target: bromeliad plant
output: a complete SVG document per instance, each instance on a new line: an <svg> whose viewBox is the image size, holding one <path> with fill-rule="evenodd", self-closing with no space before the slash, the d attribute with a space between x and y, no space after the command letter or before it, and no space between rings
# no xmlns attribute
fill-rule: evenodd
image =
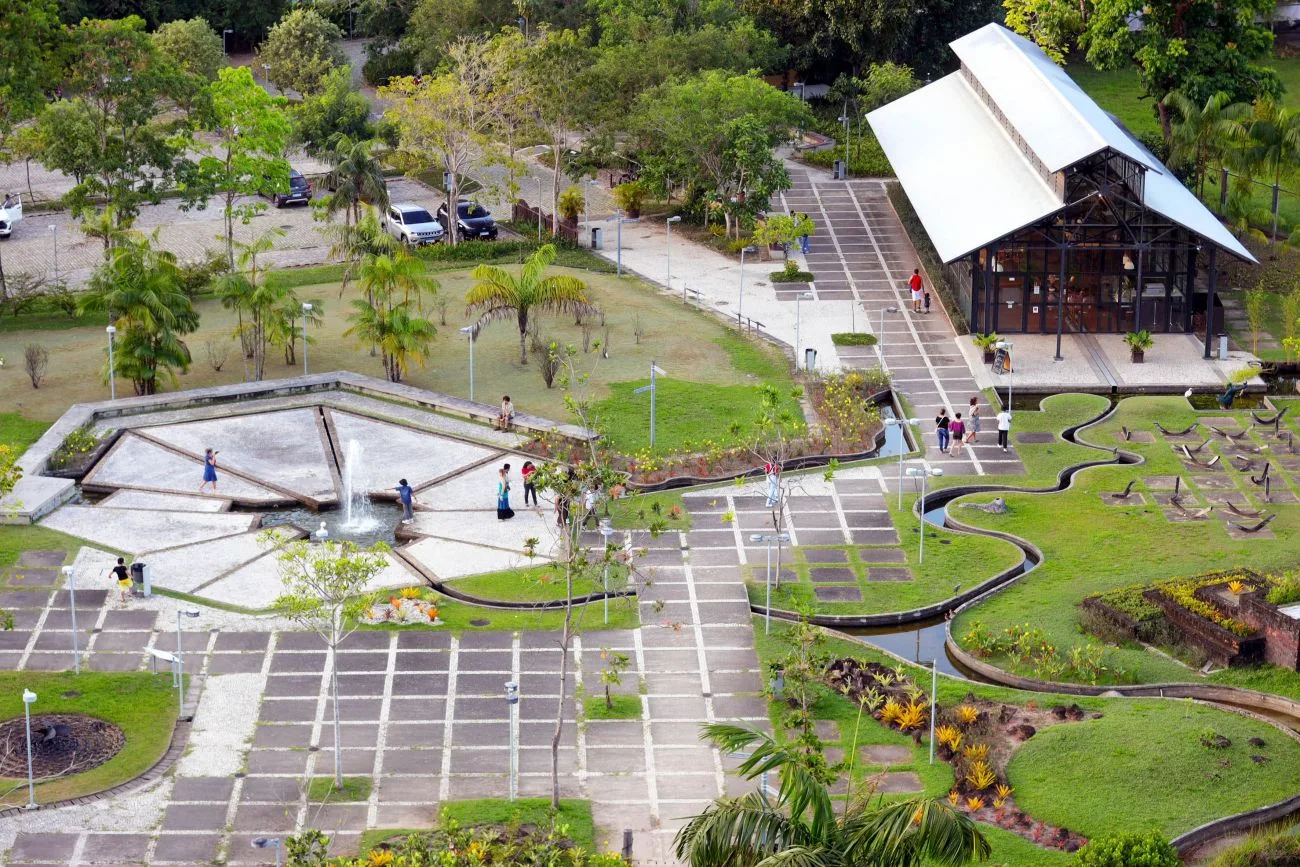
<svg viewBox="0 0 1300 867"><path fill-rule="evenodd" d="M703 726L704 735L724 753L750 753L737 770L742 777L751 781L766 773L776 773L779 783L775 797L756 790L734 798L719 798L702 813L691 818L677 834L674 845L677 858L696 867L753 867L761 863L829 867L847 864L869 864L875 867L919 867L923 864L956 865L987 858L992 849L975 822L945 801L921 798L889 803L864 799L851 801L841 815L836 814L828 784L806 766L803 753L777 742L771 735L739 726L715 723Z"/></svg>

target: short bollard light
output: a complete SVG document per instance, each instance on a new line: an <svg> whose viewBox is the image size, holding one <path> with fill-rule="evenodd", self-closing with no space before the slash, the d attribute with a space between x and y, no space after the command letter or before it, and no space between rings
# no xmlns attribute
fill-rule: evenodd
<svg viewBox="0 0 1300 867"><path fill-rule="evenodd" d="M276 867L280 867L281 861L280 846L281 842L279 838L257 837L251 840L251 847L257 849L273 848L275 851L275 863Z"/></svg>

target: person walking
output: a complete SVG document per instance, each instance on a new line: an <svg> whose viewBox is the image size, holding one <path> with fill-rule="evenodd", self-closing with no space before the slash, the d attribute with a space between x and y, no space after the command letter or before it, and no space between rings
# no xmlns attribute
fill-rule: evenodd
<svg viewBox="0 0 1300 867"><path fill-rule="evenodd" d="M978 396L971 396L969 403L969 407L967 415L967 432L966 443L971 444L976 443L978 435L981 431L981 411Z"/></svg>
<svg viewBox="0 0 1300 867"><path fill-rule="evenodd" d="M957 457L961 452L966 432L965 423L963 422L961 413L956 413L954 419L950 422L949 429L951 440L950 454Z"/></svg>
<svg viewBox="0 0 1300 867"><path fill-rule="evenodd" d="M782 467L776 462L769 462L765 464L764 471L767 484L767 494L766 507L771 508L778 502L779 498L780 472Z"/></svg>
<svg viewBox="0 0 1300 867"><path fill-rule="evenodd" d="M918 313L922 312L923 296L923 281L919 273L919 268L915 268L913 274L909 280L909 286L911 293L912 308L914 312Z"/></svg>
<svg viewBox="0 0 1300 867"><path fill-rule="evenodd" d="M801 248L801 253L806 254L810 253L809 234L805 232L799 236ZM811 218L805 213L801 213L797 216L803 221L808 221L804 224L806 225L811 223Z"/></svg>
<svg viewBox="0 0 1300 867"><path fill-rule="evenodd" d="M119 557L111 571L116 578L118 584L120 596L120 601L126 602L132 591L132 582L127 569L124 558Z"/></svg>
<svg viewBox="0 0 1300 867"><path fill-rule="evenodd" d="M947 452L950 442L950 422L947 409L943 407L935 420L939 449L941 453Z"/></svg>
<svg viewBox="0 0 1300 867"><path fill-rule="evenodd" d="M1007 452L1008 448L1009 432L1011 424L1011 413L1008 407L1004 406L996 417L998 436L998 444L1003 452Z"/></svg>
<svg viewBox="0 0 1300 867"><path fill-rule="evenodd" d="M595 484L585 493L583 503L584 513L582 521L583 530L587 528L587 523L589 519L594 523L596 527L599 527L599 517L597 511L597 505L599 498L599 492Z"/></svg>
<svg viewBox="0 0 1300 867"><path fill-rule="evenodd" d="M536 489L533 479L536 469L535 465L530 461L525 461L521 469L521 475L523 479L524 491L524 506L528 507L530 495L534 507L539 507Z"/></svg>
<svg viewBox="0 0 1300 867"><path fill-rule="evenodd" d="M206 448L204 458L204 467L202 481L198 489L199 493L204 492L204 488L211 483L213 493L217 493L217 485L218 479L216 470L217 466L217 452L211 448Z"/></svg>
<svg viewBox="0 0 1300 867"><path fill-rule="evenodd" d="M509 492L510 488L509 475L510 464L505 464L499 472L499 478L497 494L497 516L499 521L507 520L515 516L509 504Z"/></svg>
<svg viewBox="0 0 1300 867"><path fill-rule="evenodd" d="M401 478L396 488L400 502L403 508L403 518L401 523L408 524L413 521L413 493L412 489L408 483L407 479Z"/></svg>
<svg viewBox="0 0 1300 867"><path fill-rule="evenodd" d="M927 289L923 294L923 312L928 315L931 310L931 294Z"/></svg>

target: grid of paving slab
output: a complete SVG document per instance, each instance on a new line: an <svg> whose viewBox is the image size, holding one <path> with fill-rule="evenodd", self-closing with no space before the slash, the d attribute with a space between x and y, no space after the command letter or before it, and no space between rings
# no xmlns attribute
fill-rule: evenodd
<svg viewBox="0 0 1300 867"><path fill-rule="evenodd" d="M837 353L845 367L874 368L881 363L881 351L896 389L909 400L929 443L933 443L933 420L941 409L966 414L970 397L979 396L984 422L979 442L957 455L939 453L936 446L928 451L927 461L951 475L1011 474L1024 471L1014 448L1004 453L996 446L995 411L987 405L957 344L955 332L936 297L929 314L912 313L906 283L919 263L910 241L892 209L883 182L868 180L844 182L830 180L824 173L791 166L792 189L781 194L784 208L809 215L818 226L809 252L803 256L816 278L810 288L816 301L850 301L857 305L857 330L876 332L881 347L836 347ZM882 331L881 310L893 306L900 312L884 314Z"/></svg>

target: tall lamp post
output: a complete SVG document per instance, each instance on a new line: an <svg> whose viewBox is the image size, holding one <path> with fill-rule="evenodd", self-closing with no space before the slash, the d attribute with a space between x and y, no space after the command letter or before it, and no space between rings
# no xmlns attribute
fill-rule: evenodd
<svg viewBox="0 0 1300 867"><path fill-rule="evenodd" d="M616 274L621 276L621 228L624 223L631 223L640 222L640 218L630 218L626 217L621 209L616 209L615 215L610 217L606 218L606 222L615 222L617 227L616 236Z"/></svg>
<svg viewBox="0 0 1300 867"><path fill-rule="evenodd" d="M27 754L27 768L29 799L25 809L32 810L39 809L34 797L33 753L31 736L30 707L37 699L37 695L29 690L24 688L22 696L24 708Z"/></svg>
<svg viewBox="0 0 1300 867"><path fill-rule="evenodd" d="M176 611L176 631L177 647L176 651L177 663L177 686L183 690L183 665L184 667L182 644L182 618L196 618L200 617L200 610L193 608L184 608L178 607Z"/></svg>
<svg viewBox="0 0 1300 867"><path fill-rule="evenodd" d="M223 30L222 34L223 46L223 54L228 54L227 37L235 31L228 28Z"/></svg>
<svg viewBox="0 0 1300 867"><path fill-rule="evenodd" d="M845 132L844 147L844 158L843 177L847 180L849 173L849 125L850 119L847 113L837 118L843 126Z"/></svg>
<svg viewBox="0 0 1300 867"><path fill-rule="evenodd" d="M813 300L814 296L812 292L803 292L796 296L796 324L794 354L795 356L795 366L798 370L799 362L800 336L801 319L800 304L801 300Z"/></svg>
<svg viewBox="0 0 1300 867"><path fill-rule="evenodd" d="M58 239L58 228L57 224L52 224L47 227L52 234L53 242L53 279L56 284L59 280Z"/></svg>
<svg viewBox="0 0 1300 867"><path fill-rule="evenodd" d="M899 457L898 502L898 508L902 509L902 500L904 469L904 457L907 452L906 431L906 426L916 427L920 425L920 419L913 418L907 419L889 418L884 420L886 428L898 428L900 440Z"/></svg>
<svg viewBox="0 0 1300 867"><path fill-rule="evenodd" d="M108 337L109 363L108 371L110 383L110 399L115 401L115 376L114 353L114 346L116 330L115 326L110 324L106 328L106 333Z"/></svg>
<svg viewBox="0 0 1300 867"><path fill-rule="evenodd" d="M474 345L476 338L477 327L472 325L459 328L459 332L468 336L470 349L469 358L470 363L469 368L469 401L474 402Z"/></svg>
<svg viewBox="0 0 1300 867"><path fill-rule="evenodd" d="M789 533L777 533L775 534L752 534L749 538L751 542L766 543L767 553L766 584L765 625L765 635L770 633L772 576L771 561L771 542L783 543L789 541Z"/></svg>
<svg viewBox="0 0 1300 867"><path fill-rule="evenodd" d="M72 646L74 658L74 674L79 674L80 668L79 638L76 619L75 582L75 571L72 565L62 566L62 573L67 583L70 596L70 606L72 637Z"/></svg>
<svg viewBox="0 0 1300 867"><path fill-rule="evenodd" d="M1009 341L997 341L994 348L1005 351L1005 359L1003 369L998 371L995 366L995 372L1008 374L1008 390L1006 407L1009 412L1012 408L1012 396L1014 369L1012 353L1013 353L1014 343Z"/></svg>
<svg viewBox="0 0 1300 867"><path fill-rule="evenodd" d="M666 255L666 284L669 291L671 291L671 281L672 277L671 266L671 253L672 225L681 221L681 215L675 215L666 219L667 238ZM684 285L682 298L684 305L687 300L685 283Z"/></svg>
<svg viewBox="0 0 1300 867"><path fill-rule="evenodd" d="M303 317L302 336L304 345L303 350L304 359L303 364L304 375L308 375L308 338L307 331L308 321L310 313L313 309L313 304L310 302L302 302Z"/></svg>
<svg viewBox="0 0 1300 867"><path fill-rule="evenodd" d="M737 310L738 328L744 328L742 315L743 309L744 285L744 275L745 255L756 252L757 248L751 245L740 249L740 262L739 289Z"/></svg>
<svg viewBox="0 0 1300 867"><path fill-rule="evenodd" d="M606 519L599 522L599 529L604 541L605 550L602 583L602 588L604 607L604 623L608 625L609 591L608 583L609 571L609 550L610 540L616 531L612 527L610 520Z"/></svg>
<svg viewBox="0 0 1300 867"><path fill-rule="evenodd" d="M909 477L920 478L921 482L921 494L919 510L921 520L920 527L920 539L918 563L923 563L925 527L925 504L927 481L929 477L938 477L943 475L943 470L939 468L923 467L908 467L906 471Z"/></svg>
<svg viewBox="0 0 1300 867"><path fill-rule="evenodd" d="M887 363L884 354L885 322L885 313L893 314L898 312L899 308L891 306L880 309L880 327L877 339L877 347L882 371L888 371Z"/></svg>

